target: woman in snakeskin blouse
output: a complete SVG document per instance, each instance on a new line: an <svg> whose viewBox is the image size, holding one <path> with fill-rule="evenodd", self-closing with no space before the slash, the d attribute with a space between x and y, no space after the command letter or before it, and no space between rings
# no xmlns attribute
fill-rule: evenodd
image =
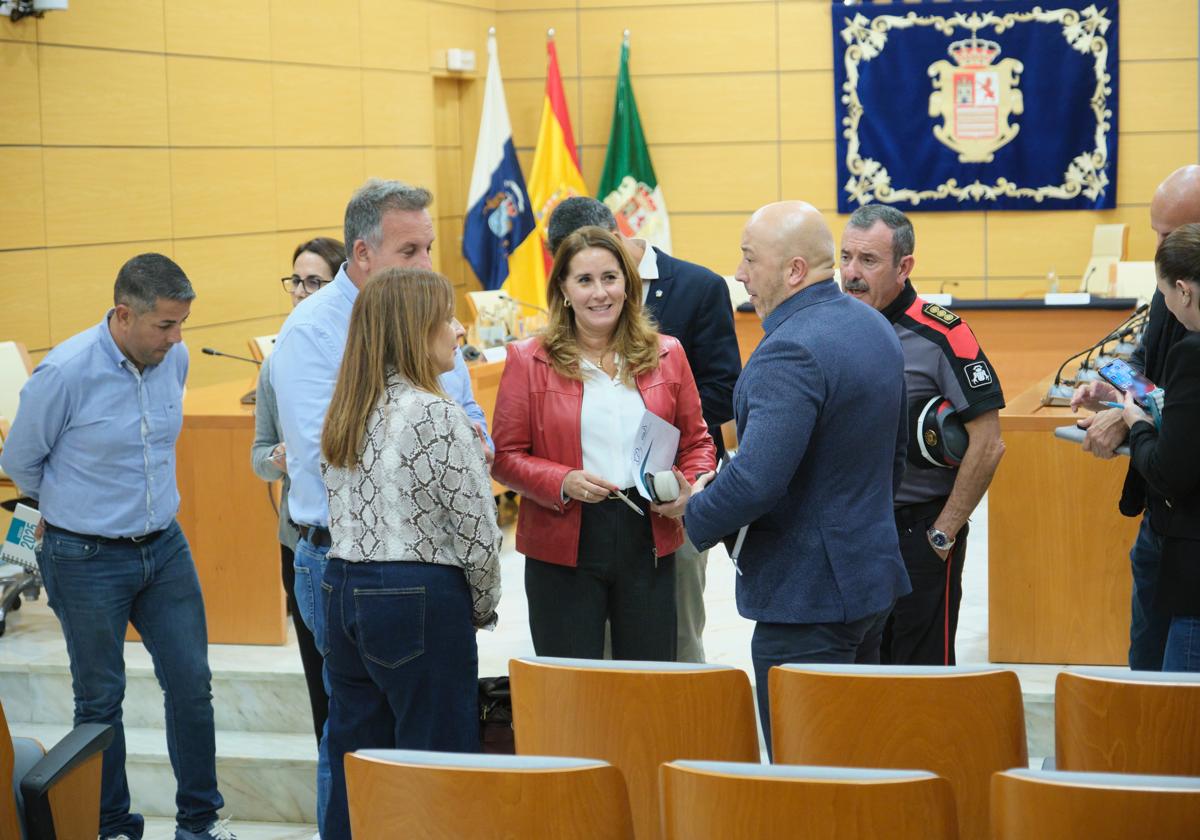
<svg viewBox="0 0 1200 840"><path fill-rule="evenodd" d="M451 286L444 276L427 270L389 268L367 280L353 307L345 354L322 434L323 474L329 497L331 544L323 586L327 595L328 634L326 660L331 690L328 738L333 780L328 823L338 798L344 803L343 755L360 748L401 748L475 752L479 748L476 629L494 627L500 591L499 562L501 535L482 448L462 408L441 391L437 376L452 369L462 328L455 318Z"/></svg>

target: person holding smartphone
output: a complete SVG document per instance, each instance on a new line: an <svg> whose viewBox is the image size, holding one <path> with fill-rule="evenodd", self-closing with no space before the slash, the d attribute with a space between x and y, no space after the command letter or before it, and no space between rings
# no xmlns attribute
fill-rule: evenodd
<svg viewBox="0 0 1200 840"><path fill-rule="evenodd" d="M1162 542L1162 562L1158 588L1160 606L1171 614L1162 671L1200 671L1200 440L1194 432L1200 427L1200 224L1186 224L1177 229L1161 243L1155 258L1158 288L1169 311L1188 332L1170 349L1163 367L1162 382L1164 397L1160 427L1137 403L1133 387L1121 395L1124 405L1122 416L1128 427L1132 466L1155 492L1149 495L1150 524Z"/></svg>

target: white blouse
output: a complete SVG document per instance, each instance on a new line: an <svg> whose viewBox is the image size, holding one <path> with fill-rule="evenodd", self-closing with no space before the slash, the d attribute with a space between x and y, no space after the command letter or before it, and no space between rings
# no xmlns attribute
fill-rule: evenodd
<svg viewBox="0 0 1200 840"><path fill-rule="evenodd" d="M581 360L581 370L584 378L581 418L581 440L584 470L609 481L623 489L634 486L632 455L638 425L645 411L645 405L636 385L627 385L618 378L610 378L603 370L587 360ZM622 362L618 356L617 363L619 373Z"/></svg>

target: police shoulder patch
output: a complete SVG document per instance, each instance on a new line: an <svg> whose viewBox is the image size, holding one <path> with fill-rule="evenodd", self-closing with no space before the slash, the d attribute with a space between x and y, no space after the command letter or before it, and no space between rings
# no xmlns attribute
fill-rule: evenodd
<svg viewBox="0 0 1200 840"><path fill-rule="evenodd" d="M933 303L927 303L922 308L922 312L926 315L948 326L952 326L958 323L961 319L952 312L937 304Z"/></svg>

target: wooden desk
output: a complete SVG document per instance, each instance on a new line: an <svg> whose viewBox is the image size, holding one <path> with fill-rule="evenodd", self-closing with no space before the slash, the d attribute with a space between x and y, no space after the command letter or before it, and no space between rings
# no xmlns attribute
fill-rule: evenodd
<svg viewBox="0 0 1200 840"><path fill-rule="evenodd" d="M495 406L500 379L504 368L504 360L493 362L482 361L468 365L473 395L476 402L484 412L484 416L487 418L490 431L494 418ZM492 483L493 495L499 496L507 492L507 488L493 479Z"/></svg>
<svg viewBox="0 0 1200 840"><path fill-rule="evenodd" d="M255 381L248 379L189 389L185 397L183 427L176 447L177 477L181 498L178 519L190 545L204 595L210 644L284 644L286 640L286 608L280 573L280 550L277 536L278 518L268 498L268 485L254 474L250 465L250 450L254 436L253 405L240 405L239 396L252 389Z"/></svg>
<svg viewBox="0 0 1200 840"><path fill-rule="evenodd" d="M1039 403L1051 380L1046 379L1009 400L1000 417L1006 452L989 490L989 659L994 662L1124 665L1127 661L1130 613L1131 575L1128 555L1140 520L1123 517L1116 509L1129 460L1121 456L1104 462L1053 436L1053 429L1076 419L1066 407L1044 407Z"/></svg>

